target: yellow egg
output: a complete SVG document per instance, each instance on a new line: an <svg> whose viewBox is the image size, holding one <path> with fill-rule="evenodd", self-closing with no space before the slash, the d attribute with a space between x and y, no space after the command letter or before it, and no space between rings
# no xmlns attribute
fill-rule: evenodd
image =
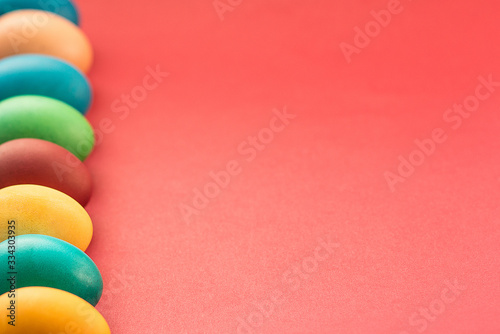
<svg viewBox="0 0 500 334"><path fill-rule="evenodd" d="M0 242L19 235L30 234L39 234L51 236L65 241L85 251L90 243L93 232L92 222L87 212L76 200L61 192L47 187L36 185L16 185L0 189Z"/></svg>
<svg viewBox="0 0 500 334"><path fill-rule="evenodd" d="M74 65L84 72L89 71L93 58L93 53L92 48L87 38L80 28L68 20L58 15L46 11L36 10L17 10L0 16L0 59L6 57L18 54L33 53L49 55L61 58Z"/></svg>
<svg viewBox="0 0 500 334"><path fill-rule="evenodd" d="M91 334L110 334L110 329L106 321L100 313L90 304L84 300L68 292L56 289L44 287L27 287L18 289L13 292L8 292L0 296L0 333L5 334L45 334L50 333L57 334L68 333Z"/></svg>

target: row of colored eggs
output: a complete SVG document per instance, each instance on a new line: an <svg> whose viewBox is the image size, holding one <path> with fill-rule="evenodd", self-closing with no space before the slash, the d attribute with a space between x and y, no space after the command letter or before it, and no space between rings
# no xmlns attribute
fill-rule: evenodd
<svg viewBox="0 0 500 334"><path fill-rule="evenodd" d="M0 91L0 269L0 302L0 333L110 333L109 327L100 313L94 308L102 295L103 285L102 277L93 261L84 253L91 241L93 230L91 219L83 207L89 200L91 192L90 174L82 162L92 151L94 144L93 129L84 117L91 103L92 91L85 74L92 62L92 49L87 39L78 27L78 11L70 0L0 0Z"/></svg>

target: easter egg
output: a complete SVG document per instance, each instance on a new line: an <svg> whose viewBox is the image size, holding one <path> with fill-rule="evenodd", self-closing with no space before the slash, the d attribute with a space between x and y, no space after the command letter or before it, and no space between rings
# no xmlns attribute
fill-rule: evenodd
<svg viewBox="0 0 500 334"><path fill-rule="evenodd" d="M18 10L10 12L0 16L0 59L13 55L31 53L50 55L63 59L74 65L85 73L90 69L93 57L93 51L88 39L78 26L58 15L50 12L30 9L31 10Z"/></svg>
<svg viewBox="0 0 500 334"><path fill-rule="evenodd" d="M44 140L28 138L23 138L6 142L0 146L0 189L13 185L26 184L32 184L46 186L60 191L70 196L77 201L83 206L87 204L90 198L92 189L92 183L91 176L86 166L76 157L70 152L58 145Z"/></svg>
<svg viewBox="0 0 500 334"><path fill-rule="evenodd" d="M9 237L30 234L39 234L51 236L65 241L85 251L90 243L93 232L92 222L88 214L80 204L66 194L54 189L37 185L16 185L0 189L0 242L6 241Z"/></svg>
<svg viewBox="0 0 500 334"><path fill-rule="evenodd" d="M57 99L68 104L83 114L86 114L90 106L92 99L92 90L89 82L83 73L78 69L66 61L51 56L32 54L27 54L8 57L0 60L0 101L10 97L21 95L40 95Z"/></svg>
<svg viewBox="0 0 500 334"><path fill-rule="evenodd" d="M79 16L78 11L75 5L72 1L68 0L0 0L0 15L4 14L11 11L25 9L35 9L49 11L59 15L69 20L78 26L79 22Z"/></svg>
<svg viewBox="0 0 500 334"><path fill-rule="evenodd" d="M0 296L0 333L5 334L47 334L51 333L56 334L68 333L89 334L110 334L110 329L106 321L100 313L89 303L77 296L68 292L62 290L46 287L24 287L11 292L6 293Z"/></svg>
<svg viewBox="0 0 500 334"><path fill-rule="evenodd" d="M34 138L49 141L59 145L65 148L72 153L82 161L90 154L93 149L95 140L92 127L81 113L67 104L58 100L41 96L28 95L9 98L0 102L0 144L4 143L10 140L22 138Z"/></svg>
<svg viewBox="0 0 500 334"><path fill-rule="evenodd" d="M102 294L103 284L101 274L93 261L82 251L69 243L53 237L33 234L34 235L22 235L3 241L0 245L0 263L10 263L15 270L0 271L0 295L10 291L12 287L19 288L33 286L51 287L67 291L76 295L93 305L97 304ZM16 272L10 275L9 272Z"/></svg>

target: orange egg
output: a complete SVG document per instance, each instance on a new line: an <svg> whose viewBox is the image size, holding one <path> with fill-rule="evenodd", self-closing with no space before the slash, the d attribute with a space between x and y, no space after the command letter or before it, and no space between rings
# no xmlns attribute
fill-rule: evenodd
<svg viewBox="0 0 500 334"><path fill-rule="evenodd" d="M44 11L36 10L19 10L5 14L0 17L0 59L6 57L18 54L35 53L49 55L64 59L77 67L84 72L88 72L92 63L93 55L92 48L89 41L80 28L68 20L56 14Z"/></svg>
<svg viewBox="0 0 500 334"><path fill-rule="evenodd" d="M65 291L46 287L25 287L14 289L0 296L0 334L45 334L49 333L56 334L110 334L110 329L106 321L100 313L89 303L77 296ZM12 275L11 281L15 286L16 276Z"/></svg>

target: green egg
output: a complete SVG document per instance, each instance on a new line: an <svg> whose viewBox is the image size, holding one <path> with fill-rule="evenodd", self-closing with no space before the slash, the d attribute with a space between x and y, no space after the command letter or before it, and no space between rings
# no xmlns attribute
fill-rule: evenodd
<svg viewBox="0 0 500 334"><path fill-rule="evenodd" d="M0 272L0 295L12 290L27 287L36 286L54 288L69 292L85 300L95 306L101 297L103 289L103 281L100 273L94 262L82 251L76 247L62 240L49 236L32 234L16 236L0 243L0 264L3 268Z"/></svg>
<svg viewBox="0 0 500 334"><path fill-rule="evenodd" d="M72 153L82 161L92 152L95 141L93 130L91 126L82 114L69 105L58 100L42 96L30 95L22 95L6 99L0 102L0 144L4 143L11 140L23 138L34 138L49 141L65 148Z"/></svg>

